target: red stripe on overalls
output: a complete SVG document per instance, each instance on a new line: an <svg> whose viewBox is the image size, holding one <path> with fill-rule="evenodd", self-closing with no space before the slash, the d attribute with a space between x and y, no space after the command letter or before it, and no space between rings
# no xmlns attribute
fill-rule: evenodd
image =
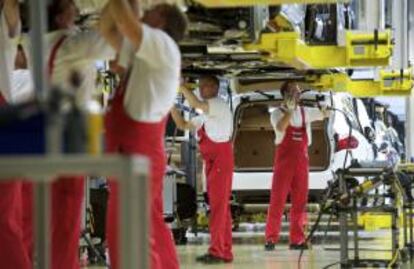
<svg viewBox="0 0 414 269"><path fill-rule="evenodd" d="M150 191L150 226L151 269L178 269L179 265L174 243L171 232L164 222L163 211L163 200L162 195L164 174L166 169L166 157L164 147L164 139L167 117L156 123L149 123L136 121L129 116L125 110L123 102L128 82L130 70L116 90L113 98L110 102L105 118L106 151L109 153L120 153L128 155L139 154L143 155L149 158L151 164ZM111 180L109 184L110 188L110 192L107 219L107 234L111 264L111 269L116 269L120 268L119 259L119 199L119 188L117 183Z"/></svg>
<svg viewBox="0 0 414 269"><path fill-rule="evenodd" d="M211 239L209 250L208 250L211 255L222 258L229 261L233 261L232 244L232 222L230 204L234 163L233 149L231 141L219 143L215 142L209 138L204 126L198 130L199 146L204 162L205 168L205 173L207 181L207 193L210 207L209 224Z"/></svg>
<svg viewBox="0 0 414 269"><path fill-rule="evenodd" d="M266 236L266 241L275 243L279 240L282 218L285 205L288 194L290 194L290 198L292 205L290 212L290 244L301 244L305 241L304 227L306 216L305 212L308 195L308 175L309 171L308 148L308 140L304 108L300 107L302 119L302 127L294 127L290 125L286 129L284 138L275 151L274 168L270 203L268 211L265 236Z"/></svg>

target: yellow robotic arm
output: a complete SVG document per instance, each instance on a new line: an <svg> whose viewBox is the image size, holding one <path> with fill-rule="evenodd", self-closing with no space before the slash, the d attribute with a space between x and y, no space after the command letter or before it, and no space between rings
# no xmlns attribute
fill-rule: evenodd
<svg viewBox="0 0 414 269"><path fill-rule="evenodd" d="M391 70L380 70L379 75L377 79L364 79L352 80L347 74L343 73L327 74L308 76L306 79L310 86L318 90L330 90L340 92L348 92L354 96L359 97L391 96L409 96L414 85L412 69L407 69L402 72Z"/></svg>
<svg viewBox="0 0 414 269"><path fill-rule="evenodd" d="M391 31L386 31L366 33L368 32L344 31L345 41L343 45L308 45L301 38L299 33L293 32L263 33L257 43L247 44L243 47L247 50L255 50L263 53L263 58L268 61L279 62L302 70L307 69L324 69L337 68L341 67L346 68L372 66L388 66L392 53Z"/></svg>

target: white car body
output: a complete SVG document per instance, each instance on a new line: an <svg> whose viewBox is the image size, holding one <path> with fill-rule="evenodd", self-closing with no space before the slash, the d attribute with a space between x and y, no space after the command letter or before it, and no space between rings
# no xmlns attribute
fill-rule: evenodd
<svg viewBox="0 0 414 269"><path fill-rule="evenodd" d="M374 160L374 153L372 145L363 134L365 127L370 127L370 120L364 105L361 100L352 98L349 94L345 93L322 93L329 106L342 111L348 114L353 127L351 134L358 142L358 146L349 152L346 165L347 166L351 163L351 159L356 159L359 161L370 161ZM348 137L350 129L346 119L341 112L336 111L332 113L327 121L326 133L329 143L329 148L327 152L329 155L329 164L321 169L310 167L309 184L310 194L313 191L319 192L326 188L328 181L333 178L333 173L339 168L344 167L344 161L347 155L346 150L342 150L335 152L336 144L334 135L337 134L340 140ZM237 195L247 196L252 193L268 192L271 188L273 172L270 166L268 170L254 171L245 171L236 169L234 173L232 190ZM234 99L235 115L235 122L238 121L237 117L239 116L237 112L238 107L249 99L247 102L255 103L264 101L268 97L255 93L254 94L240 95ZM303 95L301 99L308 100L315 100L316 96L320 96L320 93L308 92ZM280 92L277 91L265 93L274 96L274 100L281 100ZM358 116L357 118L352 104L357 104L358 108ZM235 132L237 132L237 124L235 124Z"/></svg>

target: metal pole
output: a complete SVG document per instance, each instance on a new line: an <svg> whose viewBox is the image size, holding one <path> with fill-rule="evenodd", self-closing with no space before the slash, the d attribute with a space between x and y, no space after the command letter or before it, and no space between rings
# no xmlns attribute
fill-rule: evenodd
<svg viewBox="0 0 414 269"><path fill-rule="evenodd" d="M41 100L44 100L47 94L47 90L48 86L46 79L45 73L44 40L44 34L46 31L46 24L47 12L46 5L48 1L46 0L31 0L30 5L31 29L32 57L32 62L33 66L32 70L33 74L33 80L37 98Z"/></svg>
<svg viewBox="0 0 414 269"><path fill-rule="evenodd" d="M406 127L406 144L405 142L406 150L406 160L409 161L414 157L414 136L409 134L414 133L414 125L413 127L414 119L414 97L412 93L411 96L406 99L406 119L405 123ZM408 1L408 13L409 11L408 18L409 22L408 23L408 32L409 44L414 44L414 1ZM414 63L414 45L409 46L407 61Z"/></svg>
<svg viewBox="0 0 414 269"><path fill-rule="evenodd" d="M45 77L44 46L44 35L46 28L46 23L47 13L45 0L31 0L30 5L31 29L32 57L34 86L36 91L36 98L39 100L45 100L47 93L47 85ZM49 187L46 181L35 185L34 197L35 199L34 217L35 221L34 223L35 239L34 268L39 269L50 269L50 239L50 231L49 227L50 219ZM50 145L47 145L47 149L49 149Z"/></svg>
<svg viewBox="0 0 414 269"><path fill-rule="evenodd" d="M347 268L349 263L348 256L348 233L347 212L348 206L341 206L339 214L340 236L340 260L341 268ZM339 187L340 193L346 193L347 189L346 188L346 184L344 176L345 171L341 170L343 171L336 172L338 173Z"/></svg>
<svg viewBox="0 0 414 269"><path fill-rule="evenodd" d="M126 171L124 176L119 180L120 188L120 204L119 213L121 211L119 231L121 242L120 241L121 269L130 269L132 268L145 269L149 268L149 201L150 197L148 193L149 190L147 180L151 180L140 174L137 175L135 166L126 166L124 170Z"/></svg>
<svg viewBox="0 0 414 269"><path fill-rule="evenodd" d="M50 269L50 228L49 230L50 216L49 185L46 181L37 183L34 193L35 202L34 205L34 218L35 222L34 237L35 245L34 252L34 269Z"/></svg>
<svg viewBox="0 0 414 269"><path fill-rule="evenodd" d="M353 222L353 226L354 242L354 260L357 261L359 260L359 249L358 230L358 223L357 218L358 212L357 198L354 198L353 201L353 209L351 213L352 218Z"/></svg>
<svg viewBox="0 0 414 269"><path fill-rule="evenodd" d="M401 0L397 1L392 1L393 4L392 9L392 26L394 30L395 44L393 54L393 68L398 70L400 69L404 69L408 67L408 46L409 48L408 39L408 4L407 0Z"/></svg>
<svg viewBox="0 0 414 269"><path fill-rule="evenodd" d="M359 1L354 1L354 5L356 9L356 22L359 30L372 31L376 29L380 30L385 28L385 4L384 0L363 0Z"/></svg>

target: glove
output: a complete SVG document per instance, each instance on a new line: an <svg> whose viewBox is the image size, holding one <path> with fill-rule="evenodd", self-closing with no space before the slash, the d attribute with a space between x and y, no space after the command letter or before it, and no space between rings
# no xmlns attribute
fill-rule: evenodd
<svg viewBox="0 0 414 269"><path fill-rule="evenodd" d="M286 108L289 113L293 113L296 107L296 101L292 98L290 98L286 100L285 104Z"/></svg>

